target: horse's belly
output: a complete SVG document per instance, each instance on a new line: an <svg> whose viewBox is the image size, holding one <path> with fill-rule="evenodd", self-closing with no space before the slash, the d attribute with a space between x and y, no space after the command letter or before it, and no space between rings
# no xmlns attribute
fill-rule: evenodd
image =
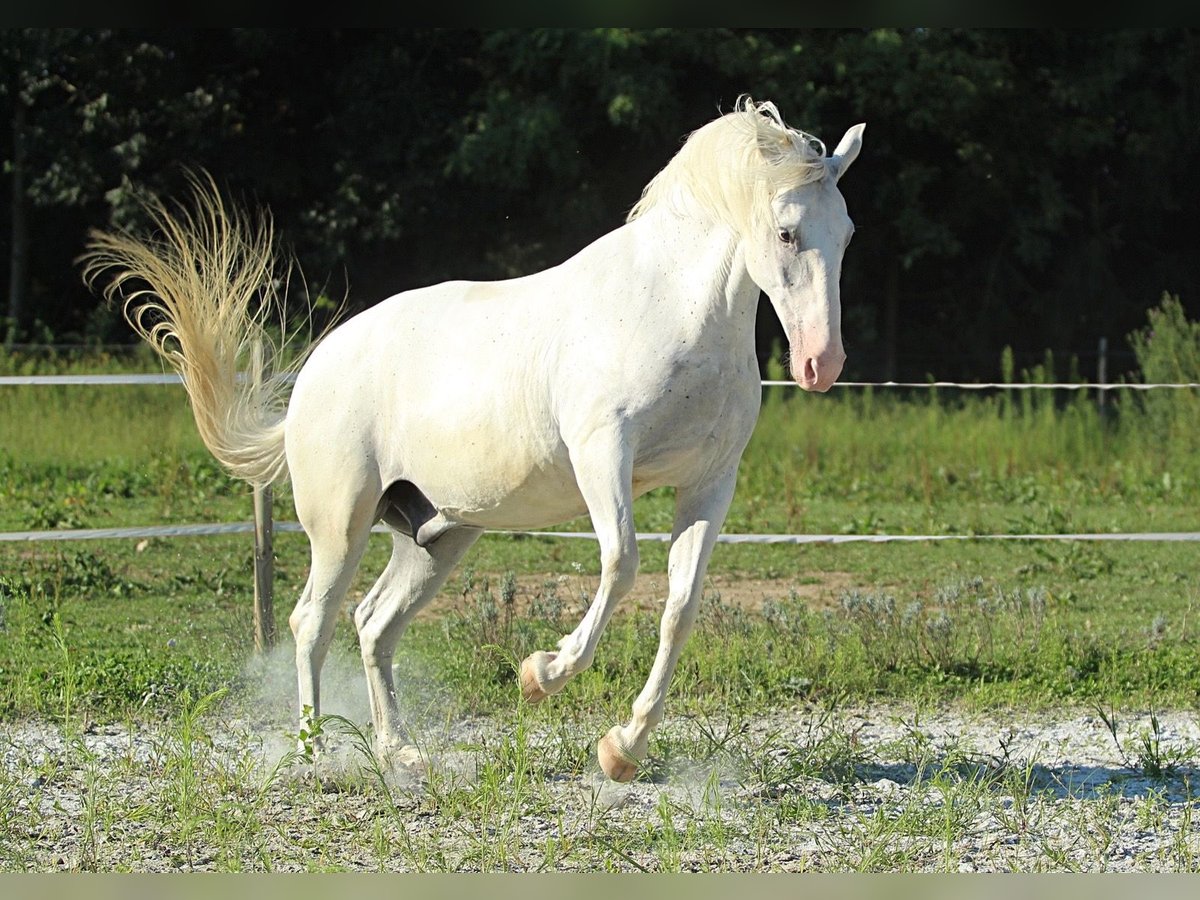
<svg viewBox="0 0 1200 900"><path fill-rule="evenodd" d="M548 526L587 512L564 447L559 453L551 453L501 442L490 443L465 440L447 454L417 454L417 459L410 458L405 474L447 518L459 523L494 529L516 529Z"/></svg>
<svg viewBox="0 0 1200 900"><path fill-rule="evenodd" d="M530 482L510 491L493 506L448 514L461 523L499 530L526 529L553 526L587 513L586 505L574 482L559 486Z"/></svg>

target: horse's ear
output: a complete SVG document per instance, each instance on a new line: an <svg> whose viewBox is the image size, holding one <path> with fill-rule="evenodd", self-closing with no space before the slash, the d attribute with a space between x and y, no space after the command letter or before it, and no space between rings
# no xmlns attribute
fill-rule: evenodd
<svg viewBox="0 0 1200 900"><path fill-rule="evenodd" d="M840 179L856 158L861 150L863 133L865 129L865 123L860 123L849 128L837 146L830 159L830 165L836 180Z"/></svg>

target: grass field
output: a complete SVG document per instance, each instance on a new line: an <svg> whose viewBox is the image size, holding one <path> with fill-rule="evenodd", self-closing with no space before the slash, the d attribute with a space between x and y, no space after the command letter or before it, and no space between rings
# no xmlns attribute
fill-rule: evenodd
<svg viewBox="0 0 1200 900"><path fill-rule="evenodd" d="M1200 702L1198 547L1193 543L957 541L894 544L720 545L714 555L702 614L672 685L667 719L701 721L802 707L833 709L865 704L939 705L990 713L1007 709L1196 710ZM743 465L726 532L838 534L1051 534L1198 530L1200 475L1194 396L1112 397L1102 416L1093 397L1034 391L965 396L941 390L902 395L843 388L818 398L772 387ZM200 735L216 709L244 710L261 705L262 675L252 651L252 539L242 536L0 545L0 722L52 722L69 735L136 721L168 728L175 761L172 802L201 801L217 783L176 760L187 734ZM199 444L182 390L175 387L37 387L0 387L0 531L240 521L250 517L249 491L223 474ZM519 730L530 722L517 700L515 666L530 650L551 648L577 622L599 572L591 541L487 535L401 643L398 683L425 686L412 701L449 723L485 716ZM639 586L609 627L593 668L576 678L538 725L561 737L533 768L577 774L587 769L592 723L623 721L652 661L666 562L666 544L646 543ZM287 657L287 614L307 572L304 536L276 534L276 625ZM500 815L499 786L477 781L469 801L447 788L436 813L484 830L497 827L478 803ZM335 656L353 661L358 651L348 613L382 567L389 549L383 535L374 538L339 627ZM672 495L660 490L637 501L639 531L669 531ZM677 869L699 833L652 838L652 869ZM499 779L529 772L531 745L494 737ZM1197 756L1163 758L1152 735L1136 757L1143 771L1195 769ZM437 858L431 844L402 853L403 868L454 868L463 857ZM883 856L831 868L937 868L939 863ZM396 821L390 812L374 826L381 859L395 859ZM475 842L476 864L486 871L516 864L497 849ZM365 709L360 682L335 708L361 724ZM92 848L66 867L123 867ZM659 765L679 749L666 729L650 748ZM175 823L208 830L215 814L193 811ZM17 813L16 794L0 789L0 824ZM274 704L294 703L286 659ZM219 868L236 868L243 847L233 837ZM276 492L276 519L293 519L286 489ZM6 851L0 839L0 866L20 869L21 849ZM888 845L887 828L865 820L882 849ZM1194 868L1198 854L1184 848L1175 867ZM712 835L718 824L707 818L691 825ZM569 855L568 848L546 846L542 858ZM618 845L643 862L647 848ZM564 524L562 530L588 530L583 520Z"/></svg>

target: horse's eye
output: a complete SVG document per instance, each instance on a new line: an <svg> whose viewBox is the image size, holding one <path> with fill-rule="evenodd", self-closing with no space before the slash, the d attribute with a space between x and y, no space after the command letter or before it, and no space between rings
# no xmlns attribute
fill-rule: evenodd
<svg viewBox="0 0 1200 900"><path fill-rule="evenodd" d="M791 244L794 240L794 236L789 230L779 230L779 239L786 244Z"/></svg>

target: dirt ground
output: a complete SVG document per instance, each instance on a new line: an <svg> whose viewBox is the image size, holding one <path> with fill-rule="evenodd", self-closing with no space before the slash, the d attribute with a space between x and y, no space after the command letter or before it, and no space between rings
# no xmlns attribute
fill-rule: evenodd
<svg viewBox="0 0 1200 900"><path fill-rule="evenodd" d="M766 601L781 600L794 596L804 599L814 609L836 606L842 593L853 586L852 575L844 572L822 572L819 578L807 575L786 579L765 579L723 574L709 574L705 580L705 596L711 599L718 596L722 603L758 612ZM594 596L597 580L593 576L544 574L515 577L516 589L515 603L518 614L524 612L536 601L552 592L563 602L567 611L582 615ZM664 573L642 574L630 594L621 601L622 611L644 610L653 612L660 611L669 591ZM423 611L422 616L438 616L461 608L464 603L473 602L470 595L463 596L444 590L442 595ZM480 575L475 579L478 585L487 579L488 588L497 599L500 591L500 577ZM360 594L351 598L355 603L362 598Z"/></svg>

